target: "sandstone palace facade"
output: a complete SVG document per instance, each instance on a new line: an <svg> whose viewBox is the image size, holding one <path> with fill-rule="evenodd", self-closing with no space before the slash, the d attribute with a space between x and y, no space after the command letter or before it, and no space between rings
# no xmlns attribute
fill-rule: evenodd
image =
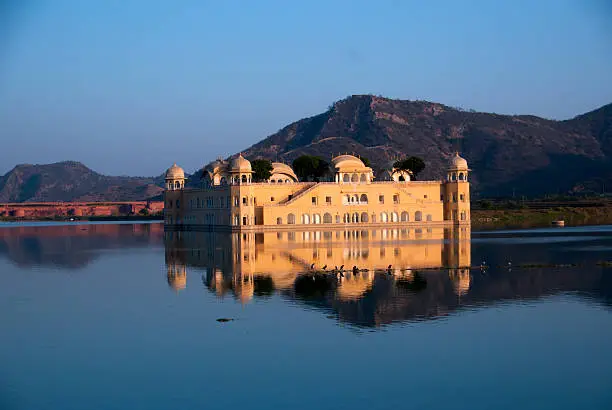
<svg viewBox="0 0 612 410"><path fill-rule="evenodd" d="M185 188L185 172L175 164L167 170L164 197L164 220L167 227L179 230L252 230L312 228L311 225L323 225L327 227L407 225L461 225L470 223L470 191L468 179L469 168L466 160L456 153L450 157L445 180L431 181L414 181L407 172L391 168L381 176L381 180L375 180L372 169L366 166L357 156L341 155L332 158L331 164L334 174L333 180L324 182L300 182L291 167L282 163L274 163L271 177L265 182L252 182L252 171L250 162L240 155L230 161L216 160L204 168L199 188Z"/></svg>

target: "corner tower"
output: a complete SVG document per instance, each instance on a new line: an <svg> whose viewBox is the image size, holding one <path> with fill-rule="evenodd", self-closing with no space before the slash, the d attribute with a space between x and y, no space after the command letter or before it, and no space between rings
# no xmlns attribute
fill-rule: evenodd
<svg viewBox="0 0 612 410"><path fill-rule="evenodd" d="M466 160L460 156L458 152L454 152L456 153L451 157L447 171L447 177L444 186L444 206L445 220L450 220L456 223L470 223L470 192L468 178L469 171L468 164Z"/></svg>
<svg viewBox="0 0 612 410"><path fill-rule="evenodd" d="M255 204L254 192L252 182L252 170L251 163L241 154L232 160L229 168L230 180L230 196L233 198L230 209L231 213L231 224L237 226L256 225L255 214Z"/></svg>
<svg viewBox="0 0 612 410"><path fill-rule="evenodd" d="M184 188L185 177L184 170L175 163L174 162L173 166L168 169L165 176L165 182L166 190L179 190Z"/></svg>
<svg viewBox="0 0 612 410"><path fill-rule="evenodd" d="M183 222L181 205L183 205L183 197L185 178L184 170L175 164L166 171L165 180L164 203L164 222L168 225L178 225Z"/></svg>

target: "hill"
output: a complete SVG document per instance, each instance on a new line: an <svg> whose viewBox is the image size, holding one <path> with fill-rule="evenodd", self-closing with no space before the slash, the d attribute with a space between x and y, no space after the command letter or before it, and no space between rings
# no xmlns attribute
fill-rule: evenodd
<svg viewBox="0 0 612 410"><path fill-rule="evenodd" d="M332 153L353 152L369 158L376 173L389 166L390 162L404 155L416 155L425 159L427 167L420 179L443 178L448 156L457 149L468 160L472 170L473 196L539 196L572 192L601 192L612 187L612 104L565 121L555 121L527 115L504 115L467 111L431 102L388 99L369 95L355 95L335 103L325 112L293 123L245 150L243 154L252 160L259 157L288 162L303 154L318 155L329 160ZM46 165L20 164L0 178L0 202L69 201L109 201L160 200L163 189L163 175L152 177L107 176L97 173L79 162L65 161ZM199 171L187 183L187 187L198 184Z"/></svg>
<svg viewBox="0 0 612 410"><path fill-rule="evenodd" d="M555 121L528 115L503 115L460 110L442 104L423 101L393 100L369 95L355 95L334 103L326 112L293 123L245 150L242 154L252 159L259 157L288 162L303 154L318 155L329 160L331 153L352 152L369 158L375 171L387 167L392 160L404 155L416 155L425 159L427 167L421 178L439 178L443 176L447 158L456 149L468 160L473 172L472 179L475 196L499 196L518 195L537 196L585 190L600 192L607 182L612 187L612 104L566 121Z"/></svg>
<svg viewBox="0 0 612 410"><path fill-rule="evenodd" d="M66 161L44 165L34 165L26 164L18 165L6 174L0 177L0 202L40 202L63 201L120 201L143 200L153 197L162 192L163 178L151 178L116 176L106 176L95 172L78 162Z"/></svg>

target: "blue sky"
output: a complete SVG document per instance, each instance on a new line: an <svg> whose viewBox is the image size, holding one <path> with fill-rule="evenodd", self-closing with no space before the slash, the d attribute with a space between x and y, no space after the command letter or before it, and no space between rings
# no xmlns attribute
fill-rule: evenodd
<svg viewBox="0 0 612 410"><path fill-rule="evenodd" d="M10 170L16 163L44 163L77 159L97 171L115 175L158 175L175 161L191 172L219 155L226 156L247 147L296 120L322 112L333 102L352 94L372 93L401 99L424 99L486 112L533 114L562 120L612 102L612 7L608 0L469 1L351 0L303 1L108 0L104 1L60 0L4 0L0 8L0 174Z"/></svg>

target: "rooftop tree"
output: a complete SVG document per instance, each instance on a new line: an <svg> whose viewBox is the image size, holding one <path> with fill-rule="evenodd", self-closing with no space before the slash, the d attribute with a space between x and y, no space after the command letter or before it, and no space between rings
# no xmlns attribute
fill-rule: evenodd
<svg viewBox="0 0 612 410"><path fill-rule="evenodd" d="M425 168L425 162L419 157L412 156L405 159L397 161L393 164L394 168L405 171L409 171L416 178Z"/></svg>
<svg viewBox="0 0 612 410"><path fill-rule="evenodd" d="M256 159L251 162L251 167L253 172L252 177L254 182L262 182L266 181L271 177L273 168L271 161L264 159Z"/></svg>
<svg viewBox="0 0 612 410"><path fill-rule="evenodd" d="M294 171L300 180L305 181L315 181L317 182L329 172L329 164L321 158L316 156L303 155L293 160L292 166Z"/></svg>

